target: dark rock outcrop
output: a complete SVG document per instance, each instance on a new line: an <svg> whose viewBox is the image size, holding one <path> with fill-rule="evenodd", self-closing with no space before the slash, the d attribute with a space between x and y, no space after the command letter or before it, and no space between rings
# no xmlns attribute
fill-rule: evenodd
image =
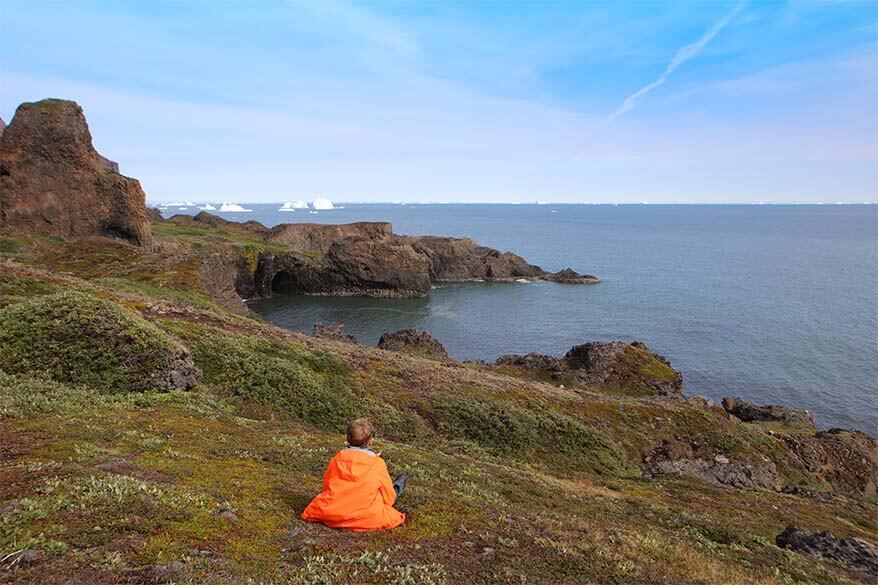
<svg viewBox="0 0 878 585"><path fill-rule="evenodd" d="M861 494L870 497L878 496L878 444L875 439L859 431L836 428L816 433L813 437L792 434L788 435L780 435L787 447L806 469L816 477L824 481L828 487L837 492Z"/></svg>
<svg viewBox="0 0 878 585"><path fill-rule="evenodd" d="M329 339L358 343L357 337L345 333L345 325L341 323L333 325L322 323L316 323L313 327L313 336L318 338Z"/></svg>
<svg viewBox="0 0 878 585"><path fill-rule="evenodd" d="M237 222L231 221L204 211L202 211L194 216L183 214L176 214L165 220L171 223L185 227L209 227L219 229L234 229L246 231L251 233L259 238L266 238L270 230L256 220L249 220L245 222Z"/></svg>
<svg viewBox="0 0 878 585"><path fill-rule="evenodd" d="M72 101L48 99L39 102L22 104L0 139L0 231L11 233L44 233L69 238L99 235L123 239L140 246L151 245L152 238L145 207L145 196L138 181L118 174L113 165L94 150L90 133L81 107Z"/></svg>
<svg viewBox="0 0 878 585"><path fill-rule="evenodd" d="M798 426L814 428L814 422L812 416L807 411L775 405L755 405L737 397L724 397L721 402L724 410L744 422L773 421Z"/></svg>
<svg viewBox="0 0 878 585"><path fill-rule="evenodd" d="M509 252L503 253L491 248L480 246L468 238L454 238L427 236L411 236L399 238L427 259L430 280L434 282L461 282L477 280L509 281L519 279L537 279L547 275L543 270L524 261L521 257Z"/></svg>
<svg viewBox="0 0 878 585"><path fill-rule="evenodd" d="M656 459L644 467L644 475L648 477L667 475L693 477L707 481L714 484L739 489L762 489L777 491L781 488L775 463L768 461L752 462L730 461L722 456L718 456L711 460L687 458L679 459Z"/></svg>
<svg viewBox="0 0 878 585"><path fill-rule="evenodd" d="M7 126L5 122L4 122L2 118L0 118L0 139L2 139L2 136Z"/></svg>
<svg viewBox="0 0 878 585"><path fill-rule="evenodd" d="M404 329L391 333L384 333L379 340L377 347L381 349L400 352L445 362L450 362L454 359L449 355L443 345L427 331L419 332L414 329Z"/></svg>
<svg viewBox="0 0 878 585"><path fill-rule="evenodd" d="M543 354L535 353L530 353L525 355L521 355L509 354L501 356L495 361L495 365L502 366L511 366L525 369L537 373L543 373L552 379L558 381L566 379L572 372L566 363L560 358Z"/></svg>
<svg viewBox="0 0 878 585"><path fill-rule="evenodd" d="M170 355L164 367L155 369L152 378L156 388L163 391L184 390L192 389L201 381L202 371L195 364L189 349L179 344L175 351Z"/></svg>
<svg viewBox="0 0 878 585"><path fill-rule="evenodd" d="M839 539L835 537L828 531L812 532L789 525L785 530L776 536L776 542L777 546L813 556L819 559L843 564L849 569L874 579L878 580L878 547L861 539Z"/></svg>
<svg viewBox="0 0 878 585"><path fill-rule="evenodd" d="M156 223L164 221L163 216L161 212L158 208L150 207L146 208L147 217L148 221L152 223Z"/></svg>
<svg viewBox="0 0 878 585"><path fill-rule="evenodd" d="M234 313L245 316L250 314L250 310L246 306L239 292L248 280L248 269L245 258L231 250L225 250L202 255L200 259L199 274L204 290L217 304Z"/></svg>
<svg viewBox="0 0 878 585"><path fill-rule="evenodd" d="M533 353L525 355L504 355L497 359L495 365L520 367L539 375L545 375L554 380L595 387L637 395L676 395L682 393L682 375L671 367L665 358L650 351L646 345L640 342L613 342L609 343L593 342L575 346L568 351L563 358Z"/></svg>
<svg viewBox="0 0 878 585"><path fill-rule="evenodd" d="M548 278L548 279L561 284L596 284L600 282L596 276L585 274L580 274L570 268L567 268L552 274Z"/></svg>

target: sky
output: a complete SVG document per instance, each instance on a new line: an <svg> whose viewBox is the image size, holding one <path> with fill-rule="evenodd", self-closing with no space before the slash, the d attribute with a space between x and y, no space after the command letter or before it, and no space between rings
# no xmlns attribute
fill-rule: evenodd
<svg viewBox="0 0 878 585"><path fill-rule="evenodd" d="M150 200L269 202L327 197L334 201L593 202L878 202L878 2L641 1L637 2L530 1L416 1L354 2L346 0L160 1L0 0L0 116L8 123L19 103L50 97L73 99L84 107L97 150L120 163L123 174L139 178Z"/></svg>

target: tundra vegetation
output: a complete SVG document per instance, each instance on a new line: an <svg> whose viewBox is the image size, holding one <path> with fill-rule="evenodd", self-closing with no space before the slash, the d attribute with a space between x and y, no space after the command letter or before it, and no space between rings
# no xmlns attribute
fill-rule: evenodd
<svg viewBox="0 0 878 585"><path fill-rule="evenodd" d="M567 384L510 366L465 365L286 332L253 317L227 311L207 293L198 264L207 246L252 246L245 232L201 227L194 231L163 224L152 232L159 247L147 249L100 237L75 241L25 234L0 240L0 580L7 582L348 583L846 583L869 580L865 573L777 547L775 538L788 524L874 542L878 533L875 494L835 489L832 478L803 462L790 446L816 437L814 428L771 421L745 423L704 401L625 390L641 376L671 377L665 365L626 350L631 367L601 385ZM372 417L379 431L378 444L392 472L407 471L412 478L401 505L410 518L401 528L381 533L351 534L301 522L297 516L320 487L325 463L342 444L345 421L360 414ZM644 477L642 470L657 448L698 458L774 464L781 490L733 489L691 477ZM156 382L155 369L178 367L181 354L201 371L196 387L171 391Z"/></svg>

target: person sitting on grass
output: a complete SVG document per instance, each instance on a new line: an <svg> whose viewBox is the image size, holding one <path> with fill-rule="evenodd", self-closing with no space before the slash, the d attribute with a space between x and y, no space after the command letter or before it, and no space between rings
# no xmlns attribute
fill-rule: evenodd
<svg viewBox="0 0 878 585"><path fill-rule="evenodd" d="M382 456L371 449L375 429L367 418L359 418L352 421L347 428L347 447L336 454L330 461L324 474L322 492L316 496L304 510L301 517L306 521L322 523L330 527L362 531L394 528L404 522L406 516L393 507L404 489L408 479L405 472L392 481Z"/></svg>

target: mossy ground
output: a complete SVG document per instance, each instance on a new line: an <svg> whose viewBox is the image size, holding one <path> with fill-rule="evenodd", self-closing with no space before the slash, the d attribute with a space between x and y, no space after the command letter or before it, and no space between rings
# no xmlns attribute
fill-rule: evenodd
<svg viewBox="0 0 878 585"><path fill-rule="evenodd" d="M857 575L774 546L774 536L790 523L843 536L878 540L875 500L827 494L817 498L762 491L735 491L692 480L645 480L636 473L643 453L663 441L697 438L702 456L769 457L777 463L784 485L812 487L813 477L789 458L782 441L760 426L736 423L716 408L697 407L684 400L664 400L567 389L490 370L450 365L350 344L289 334L255 320L233 316L210 304L189 303L184 295L204 295L192 266L169 263L153 254L81 243L33 242L24 247L36 268L0 264L4 312L71 288L136 316L162 335L186 344L204 375L203 384L190 393L128 392L116 395L85 377L59 381L35 378L24 370L0 374L0 560L0 582L150 582L165 579L198 583L849 583ZM410 514L406 525L388 532L355 534L300 522L299 513L320 488L325 462L344 444L340 429L349 416L367 414L378 423L379 445L392 473L407 471L412 479L400 505ZM139 270L174 285L143 290L125 285ZM47 557L30 567L13 562L22 549L40 549ZM182 571L171 577L163 567L182 560Z"/></svg>

